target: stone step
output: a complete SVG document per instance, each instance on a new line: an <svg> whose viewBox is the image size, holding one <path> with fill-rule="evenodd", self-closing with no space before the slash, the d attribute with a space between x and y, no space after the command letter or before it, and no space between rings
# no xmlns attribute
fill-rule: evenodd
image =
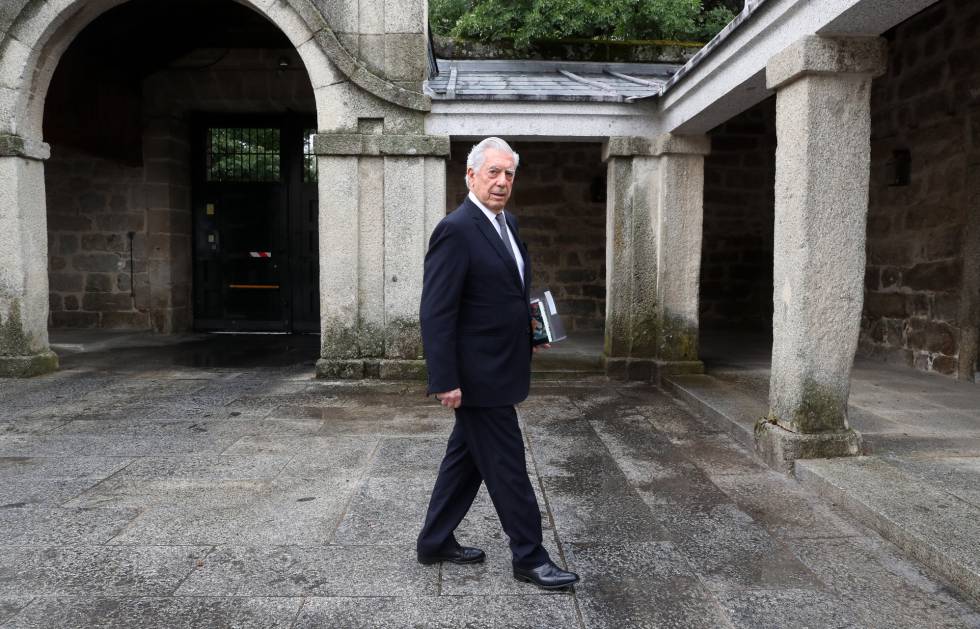
<svg viewBox="0 0 980 629"><path fill-rule="evenodd" d="M674 375L663 377L662 387L669 393L683 401L697 413L725 432L749 450L754 452L754 427L757 420L767 414L768 408L766 401L745 393L736 386L713 376L702 374L698 375Z"/></svg>
<svg viewBox="0 0 980 629"><path fill-rule="evenodd" d="M605 380L606 376L603 370L558 369L533 369L531 375L532 380L536 382L549 381L553 380L558 381L592 381L601 379Z"/></svg>
<svg viewBox="0 0 980 629"><path fill-rule="evenodd" d="M929 482L898 467L879 457L868 456L854 458L797 460L794 474L805 486L847 510L858 519L919 561L949 580L954 587L980 604L980 506L948 491L941 485Z"/></svg>

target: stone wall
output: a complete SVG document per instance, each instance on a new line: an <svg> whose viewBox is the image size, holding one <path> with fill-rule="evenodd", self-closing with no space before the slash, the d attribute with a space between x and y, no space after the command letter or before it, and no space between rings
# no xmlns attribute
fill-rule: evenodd
<svg viewBox="0 0 980 629"><path fill-rule="evenodd" d="M770 330L772 325L774 192L776 135L775 128L775 98L770 98L711 131L711 154L705 157L704 219L701 269L700 322L703 330L747 329Z"/></svg>
<svg viewBox="0 0 980 629"><path fill-rule="evenodd" d="M511 145L521 156L512 198L509 204L518 218L522 238L528 245L533 267L533 290L549 289L553 292L568 331L600 331L604 328L605 308L605 165L601 161L601 145L588 143L516 142ZM453 142L451 157L447 164L447 209L455 209L467 193L464 180L466 158L474 142Z"/></svg>
<svg viewBox="0 0 980 629"><path fill-rule="evenodd" d="M146 267L146 218L142 168L127 166L65 147L53 147L52 156L45 166L47 197L50 309L50 326L57 327L149 328L149 297Z"/></svg>
<svg viewBox="0 0 980 629"><path fill-rule="evenodd" d="M872 164L868 226L866 293L859 354L942 374L972 377L976 355L976 275L980 270L977 252L967 253L964 244L977 239L977 197L969 185L980 173L980 4L973 2L943 0L889 32L888 74L875 81L872 96ZM909 180L900 181L904 151L908 156Z"/></svg>

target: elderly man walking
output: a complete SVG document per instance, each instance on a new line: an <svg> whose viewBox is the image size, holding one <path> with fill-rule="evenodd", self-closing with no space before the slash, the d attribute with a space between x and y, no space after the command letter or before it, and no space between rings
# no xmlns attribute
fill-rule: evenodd
<svg viewBox="0 0 980 629"><path fill-rule="evenodd" d="M478 492L481 483L485 483L504 530L509 535L514 577L548 589L565 588L578 581L578 576L555 565L542 545L540 512L526 469L523 441L514 405L526 399L529 390L532 347L529 289L531 281L530 260L518 232L515 218L504 209L512 191L519 157L501 138L488 138L474 146L467 159L466 181L470 192L461 205L441 221L433 231L425 261L420 317L428 374L428 392L455 411L455 423L430 500L425 522L417 540L418 560L425 565L445 561L462 564L483 562L486 554L480 549L461 546L453 535Z"/></svg>

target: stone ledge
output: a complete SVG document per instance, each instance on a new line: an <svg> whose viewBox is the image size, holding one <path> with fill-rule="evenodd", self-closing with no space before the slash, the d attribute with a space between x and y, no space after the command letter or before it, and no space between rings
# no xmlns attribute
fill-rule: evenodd
<svg viewBox="0 0 980 629"><path fill-rule="evenodd" d="M49 159L51 154L51 150L48 144L43 142L37 143L16 135L0 134L0 157L19 157L41 161Z"/></svg>
<svg viewBox="0 0 980 629"><path fill-rule="evenodd" d="M679 375L699 375L705 373L704 363L700 360L686 361L671 361L658 359L654 361L655 363L655 380L658 382L666 376Z"/></svg>
<svg viewBox="0 0 980 629"><path fill-rule="evenodd" d="M450 152L450 138L446 136L412 135L373 135L351 134L316 134L313 138L313 152L318 155L329 155L406 156L430 156L447 157Z"/></svg>
<svg viewBox="0 0 980 629"><path fill-rule="evenodd" d="M57 371L59 364L58 356L50 350L39 354L26 356L0 356L0 378L6 377L27 378L45 374Z"/></svg>
<svg viewBox="0 0 980 629"><path fill-rule="evenodd" d="M756 423L754 431L755 437L755 450L758 456L773 468L788 474L793 473L796 459L811 459L856 456L861 454L862 440L860 433L851 429L839 432L817 433L807 434L788 431L763 418Z"/></svg>
<svg viewBox="0 0 980 629"><path fill-rule="evenodd" d="M838 505L916 559L945 577L964 594L980 603L980 559L974 550L980 542L980 509L971 503L955 498L943 481L926 481L878 457L858 457L851 459L799 461L794 474L802 484L824 498Z"/></svg>
<svg viewBox="0 0 980 629"><path fill-rule="evenodd" d="M777 89L806 75L821 74L856 74L874 77L882 75L885 71L887 64L887 42L881 37L838 37L832 38L813 35L804 37L770 59L766 67L767 89Z"/></svg>
<svg viewBox="0 0 980 629"><path fill-rule="evenodd" d="M316 364L316 378L321 379L341 379L345 380L358 379L363 379L365 372L364 360L324 359L320 358Z"/></svg>

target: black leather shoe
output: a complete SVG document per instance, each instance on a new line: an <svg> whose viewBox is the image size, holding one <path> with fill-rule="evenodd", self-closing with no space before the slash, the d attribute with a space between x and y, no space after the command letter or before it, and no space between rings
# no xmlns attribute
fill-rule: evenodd
<svg viewBox="0 0 980 629"><path fill-rule="evenodd" d="M461 546L454 550L445 551L435 554L427 555L420 552L417 554L418 562L425 565L429 565L442 562L448 562L456 564L467 564L480 563L485 560L485 554L483 550L477 548Z"/></svg>
<svg viewBox="0 0 980 629"><path fill-rule="evenodd" d="M563 570L552 562L549 561L533 569L513 567L513 575L516 580L532 583L543 589L559 589L566 588L579 581L579 576L575 573Z"/></svg>

